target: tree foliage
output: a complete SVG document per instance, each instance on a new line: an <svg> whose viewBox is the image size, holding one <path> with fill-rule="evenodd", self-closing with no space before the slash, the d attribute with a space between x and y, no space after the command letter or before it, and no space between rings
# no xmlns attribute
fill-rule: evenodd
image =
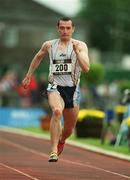
<svg viewBox="0 0 130 180"><path fill-rule="evenodd" d="M85 22L85 23L89 29L90 45L99 49L103 51L113 50L118 51L122 51L128 53L130 50L129 42L130 40L130 9L129 11L130 4L130 0L82 0L82 9L79 15Z"/></svg>
<svg viewBox="0 0 130 180"><path fill-rule="evenodd" d="M84 84L89 84L87 85L95 84L95 85L102 82L104 78L105 74L105 70L103 65L101 64L91 64L90 71L88 73L84 72L82 72L81 79L81 85Z"/></svg>

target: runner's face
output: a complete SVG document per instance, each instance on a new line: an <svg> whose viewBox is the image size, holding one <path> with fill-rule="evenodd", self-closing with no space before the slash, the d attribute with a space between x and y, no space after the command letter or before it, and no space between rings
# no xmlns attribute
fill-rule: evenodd
<svg viewBox="0 0 130 180"><path fill-rule="evenodd" d="M62 40L66 40L65 41L70 39L71 38L74 31L74 27L72 25L72 21L71 20L67 21L63 21L61 19L59 23L58 30L60 35L60 39Z"/></svg>

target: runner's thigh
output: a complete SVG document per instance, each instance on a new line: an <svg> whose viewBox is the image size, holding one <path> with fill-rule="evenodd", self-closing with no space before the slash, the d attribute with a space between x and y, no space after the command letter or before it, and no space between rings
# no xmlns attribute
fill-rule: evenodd
<svg viewBox="0 0 130 180"><path fill-rule="evenodd" d="M48 98L49 104L52 110L54 110L56 108L60 108L62 111L64 108L64 102L62 98L58 92L56 91L54 92L48 92Z"/></svg>

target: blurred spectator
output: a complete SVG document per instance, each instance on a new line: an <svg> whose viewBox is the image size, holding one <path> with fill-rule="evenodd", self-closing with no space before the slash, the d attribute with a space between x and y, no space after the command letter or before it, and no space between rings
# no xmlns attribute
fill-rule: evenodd
<svg viewBox="0 0 130 180"><path fill-rule="evenodd" d="M112 104L115 106L119 101L120 93L119 86L119 82L116 80L112 82L109 84L109 95L112 100Z"/></svg>
<svg viewBox="0 0 130 180"><path fill-rule="evenodd" d="M6 92L15 88L17 84L17 76L15 72L13 71L9 71L1 78L0 83L0 92Z"/></svg>
<svg viewBox="0 0 130 180"><path fill-rule="evenodd" d="M38 102L38 84L35 76L33 74L31 80L31 81L29 85L30 94L31 98L31 101L32 105L36 105Z"/></svg>
<svg viewBox="0 0 130 180"><path fill-rule="evenodd" d="M100 109L101 110L105 110L106 100L106 98L108 94L108 88L106 84L102 84L98 86L94 85L92 85L90 89L92 93L93 97L93 100L95 104L96 108Z"/></svg>
<svg viewBox="0 0 130 180"><path fill-rule="evenodd" d="M0 83L0 92L1 102L1 106L8 106L9 104L10 94L13 94L16 87L18 83L18 80L16 72L9 70L11 71L7 71L3 76L2 78L1 76Z"/></svg>
<svg viewBox="0 0 130 180"><path fill-rule="evenodd" d="M129 104L130 104L130 90L128 89L124 90L124 91L122 99L122 104L126 105Z"/></svg>
<svg viewBox="0 0 130 180"><path fill-rule="evenodd" d="M46 88L47 90L48 80L46 74L41 74L40 77L38 85L38 101L39 105L43 107L46 111L48 115L51 115L51 110L48 103L47 92Z"/></svg>
<svg viewBox="0 0 130 180"><path fill-rule="evenodd" d="M31 81L29 86L26 90L21 84L17 87L17 91L20 96L20 105L23 107L29 107L33 105L36 105L38 101L38 84L34 75L33 75L31 79Z"/></svg>
<svg viewBox="0 0 130 180"><path fill-rule="evenodd" d="M101 143L104 144L105 142L107 134L108 136L108 132L109 132L109 136L110 144L111 144L115 143L116 135L116 130L114 126L114 122L113 124L115 116L114 111L113 109L107 109L106 111L106 115L104 120L104 124L101 135ZM110 130L110 133L109 131Z"/></svg>
<svg viewBox="0 0 130 180"><path fill-rule="evenodd" d="M122 103L122 104L127 106L127 111L124 113L123 120L120 127L117 137L115 145L120 145L126 143L128 140L129 150L130 148L130 122L129 124L130 120L130 89L126 89L123 94Z"/></svg>
<svg viewBox="0 0 130 180"><path fill-rule="evenodd" d="M30 90L28 89L24 89L24 88L21 84L17 87L17 91L19 95L19 102L21 107L30 107L31 105L31 101Z"/></svg>
<svg viewBox="0 0 130 180"><path fill-rule="evenodd" d="M38 99L39 103L43 103L44 100L47 94L46 95L47 82L48 84L47 79L45 74L41 74L40 77L38 85Z"/></svg>
<svg viewBox="0 0 130 180"><path fill-rule="evenodd" d="M86 86L82 86L81 89L81 94L80 107L82 108L86 108L87 107L88 97L87 99L88 91L88 90Z"/></svg>

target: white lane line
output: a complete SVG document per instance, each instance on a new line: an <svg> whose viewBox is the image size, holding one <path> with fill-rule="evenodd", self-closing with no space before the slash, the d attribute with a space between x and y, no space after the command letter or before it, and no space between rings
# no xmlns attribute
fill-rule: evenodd
<svg viewBox="0 0 130 180"><path fill-rule="evenodd" d="M107 173L115 175L128 179L130 179L130 176L125 175L121 174L111 171L98 167L92 165L88 165L81 163L75 162L77 163L73 162L72 162L68 160L63 160L66 162L73 164L81 165L82 166L86 166L92 169L93 169L106 172Z"/></svg>
<svg viewBox="0 0 130 180"><path fill-rule="evenodd" d="M80 142L76 142L72 140L67 140L67 142L66 143L80 148L88 150L94 152L105 155L110 157L114 157L118 159L129 161L130 161L130 156L128 155L127 155L120 153L115 152L101 149L101 148L96 147L92 145L88 145L87 143L87 145L79 143ZM30 137L34 137L40 139L38 138L43 139L51 140L50 139L50 135L48 134L49 135L45 134L47 135L43 134L37 134L26 130L9 127L3 126L0 125L0 131L9 132L13 134L21 135Z"/></svg>
<svg viewBox="0 0 130 180"><path fill-rule="evenodd" d="M4 167L14 171L27 177L33 180L40 180L36 178L31 176L31 175L28 174L16 169L16 168L11 167L3 163L0 163L0 165Z"/></svg>
<svg viewBox="0 0 130 180"><path fill-rule="evenodd" d="M86 164L77 162L72 162L72 161L61 158L60 157L60 161L71 164L80 166L87 167L93 169L94 169L105 172L111 174L122 177L128 179L130 179L130 176L125 175L111 171L98 167L91 165ZM15 147L16 147L25 151L33 153L37 155L39 155L45 158L46 158L48 157L49 156L44 153L42 153L32 149L26 147L18 144L16 143L12 143L11 141L3 139L4 138L0 138L3 142Z"/></svg>

